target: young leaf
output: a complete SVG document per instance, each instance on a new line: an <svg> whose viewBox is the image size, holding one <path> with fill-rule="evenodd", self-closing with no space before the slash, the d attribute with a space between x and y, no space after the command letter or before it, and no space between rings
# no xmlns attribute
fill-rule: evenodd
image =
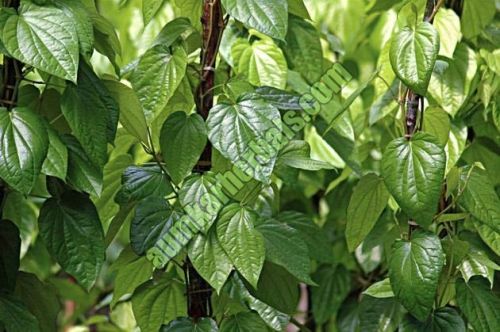
<svg viewBox="0 0 500 332"><path fill-rule="evenodd" d="M57 177L63 180L66 178L68 166L68 150L67 148L61 139L57 131L53 129L50 125L46 124L49 145L47 155L42 165L42 172L49 176Z"/></svg>
<svg viewBox="0 0 500 332"><path fill-rule="evenodd" d="M169 173L172 179L176 183L180 183L186 176L190 174L192 169L196 164L205 147L207 140L207 130L203 119L200 115L194 114L187 116L185 112L175 112L168 117L161 130L160 143L162 154L166 164Z"/></svg>
<svg viewBox="0 0 500 332"><path fill-rule="evenodd" d="M463 5L463 12L461 20L462 26L462 31L465 38L470 39L476 36L491 22L495 15L496 10L495 1L493 0L464 0Z"/></svg>
<svg viewBox="0 0 500 332"><path fill-rule="evenodd" d="M284 40L288 27L288 5L287 1L275 0L222 0L222 4L230 16L244 23L247 28L252 28L273 38Z"/></svg>
<svg viewBox="0 0 500 332"><path fill-rule="evenodd" d="M358 184L354 189L349 204L347 212L346 237L349 251L353 252L370 232L386 206L390 195L386 188L382 178L372 173L361 178Z"/></svg>
<svg viewBox="0 0 500 332"><path fill-rule="evenodd" d="M0 177L12 187L24 194L28 194L32 189L41 170L43 162L47 155L48 147L49 143L47 131L41 119L37 114L26 108L15 108L10 112L5 108L0 108Z"/></svg>
<svg viewBox="0 0 500 332"><path fill-rule="evenodd" d="M255 212L244 207L240 207L236 202L224 208L221 212L217 224L217 235L221 245L238 271L253 287L257 287L259 276L264 263L265 251L264 240L262 236L258 231L254 229L254 223L258 217Z"/></svg>
<svg viewBox="0 0 500 332"><path fill-rule="evenodd" d="M417 231L412 234L411 240L400 240L394 243L389 262L389 277L392 288L396 297L410 313L420 321L425 321L428 317L431 311L437 289L439 277L445 261L445 256L439 238L435 235L431 233L423 231Z"/></svg>
<svg viewBox="0 0 500 332"><path fill-rule="evenodd" d="M428 107L424 112L423 131L428 133L432 135L438 139L439 143L444 146L447 144L450 134L451 125L449 115L444 111L440 108L436 107Z"/></svg>
<svg viewBox="0 0 500 332"><path fill-rule="evenodd" d="M425 22L421 22L415 28L407 27L403 28L393 39L391 44L390 57L391 64L394 71L401 80L410 88L422 95L426 94L429 83L439 50L439 34L432 24Z"/></svg>
<svg viewBox="0 0 500 332"><path fill-rule="evenodd" d="M440 49L439 54L447 57L452 59L454 52L455 48L462 36L460 26L460 19L456 13L451 9L444 8L440 8L436 15L433 23L437 30L440 36Z"/></svg>
<svg viewBox="0 0 500 332"><path fill-rule="evenodd" d="M437 203L440 195L446 160L444 150L440 143L432 136L426 133L420 132L414 135L410 140L403 138L399 138L394 140L387 146L382 159L382 175L389 191L394 197L403 210L412 218L415 218L417 222L425 226L430 224L437 207Z"/></svg>
<svg viewBox="0 0 500 332"><path fill-rule="evenodd" d="M363 294L369 295L369 296L377 298L385 298L394 297L394 295L389 278L387 278L373 284L364 291Z"/></svg>
<svg viewBox="0 0 500 332"><path fill-rule="evenodd" d="M22 4L18 15L11 15L4 26L2 39L5 43L5 47L11 55L21 61L45 72L76 83L79 60L79 45L77 32L72 18L66 15L63 10L49 6L41 7L28 2Z"/></svg>
<svg viewBox="0 0 500 332"><path fill-rule="evenodd" d="M80 284L88 290L92 287L99 273L104 260L104 235L96 208L87 196L73 191L67 191L58 198L50 198L43 205L40 211L39 221L40 235L51 254L66 272L74 276Z"/></svg>

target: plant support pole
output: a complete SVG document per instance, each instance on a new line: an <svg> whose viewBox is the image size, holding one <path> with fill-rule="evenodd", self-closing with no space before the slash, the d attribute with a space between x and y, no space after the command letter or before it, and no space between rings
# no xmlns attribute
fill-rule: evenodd
<svg viewBox="0 0 500 332"><path fill-rule="evenodd" d="M214 94L213 90L215 83L215 67L220 41L224 27L224 22L220 0L204 0L202 17L201 20L203 32L203 40L201 56L201 65L200 84L198 88L196 101L197 111L205 121L208 117L209 112L213 105L213 98ZM202 317L208 317L212 316L211 299L212 289L208 283L201 277L187 257L184 266L187 291L187 295L188 315L196 320ZM193 172L203 173L211 169L211 144L208 142Z"/></svg>

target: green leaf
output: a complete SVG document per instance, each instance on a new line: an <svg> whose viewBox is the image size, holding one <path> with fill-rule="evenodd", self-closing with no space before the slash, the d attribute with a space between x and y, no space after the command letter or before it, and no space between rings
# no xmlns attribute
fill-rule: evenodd
<svg viewBox="0 0 500 332"><path fill-rule="evenodd" d="M255 212L244 207L241 207L236 203L226 206L221 212L217 224L217 235L221 245L235 267L241 274L252 286L256 287L264 261L265 253L264 239L258 231L254 229L254 223L258 217Z"/></svg>
<svg viewBox="0 0 500 332"><path fill-rule="evenodd" d="M258 88L254 91L263 98L267 102L271 104L275 107L280 110L294 110L301 111L304 109L300 105L300 95L296 94L296 93L267 86L263 86Z"/></svg>
<svg viewBox="0 0 500 332"><path fill-rule="evenodd" d="M235 104L221 103L213 107L207 120L208 136L214 147L225 157L247 174L262 182L268 182L274 166L282 137L281 130L282 126L279 112L276 108L253 95L249 95Z"/></svg>
<svg viewBox="0 0 500 332"><path fill-rule="evenodd" d="M311 267L307 246L300 236L299 232L291 227L272 219L268 219L261 222L256 228L264 237L266 257L269 261L281 266L287 270L299 280L309 284L314 284L309 275ZM295 254L290 255L291 251Z"/></svg>
<svg viewBox="0 0 500 332"><path fill-rule="evenodd" d="M500 299L492 292L486 279L479 277L472 277L467 284L463 279L458 279L456 283L456 300L459 307L462 311L467 319L470 325L477 331L493 332L499 330L500 326Z"/></svg>
<svg viewBox="0 0 500 332"><path fill-rule="evenodd" d="M164 2L163 0L143 0L142 3L142 10L143 16L144 26L147 26L150 22L156 15L161 8Z"/></svg>
<svg viewBox="0 0 500 332"><path fill-rule="evenodd" d="M457 45L452 59L447 62L441 60L437 61L429 86L429 94L445 111L454 117L465 101L470 91L472 81L475 76L478 67L475 52L463 43Z"/></svg>
<svg viewBox="0 0 500 332"><path fill-rule="evenodd" d="M281 49L271 40L264 39L256 41L252 44L244 47L239 57L234 58L237 64L236 71L247 77L250 83L256 86L266 85L284 90L287 80L287 63L284 55Z"/></svg>
<svg viewBox="0 0 500 332"><path fill-rule="evenodd" d="M449 58L453 58L454 51L456 47L462 36L460 26L460 19L456 13L451 9L444 8L440 8L435 16L433 25L435 26L440 36L440 48L439 55L445 56Z"/></svg>
<svg viewBox="0 0 500 332"><path fill-rule="evenodd" d="M266 331L267 327L264 321L256 314L252 312L242 312L235 315L229 317L223 320L220 328L220 332L247 332Z"/></svg>
<svg viewBox="0 0 500 332"><path fill-rule="evenodd" d="M114 286L113 297L111 303L111 307L114 307L125 294L132 294L137 287L151 278L153 271L153 264L144 256L137 256L130 247L126 247L120 254L118 258L111 267L112 271L117 271L114 282L115 288Z"/></svg>
<svg viewBox="0 0 500 332"><path fill-rule="evenodd" d="M47 124L48 143L49 143L47 155L42 165L42 172L49 176L57 177L63 180L66 178L68 167L68 150L67 148L61 139L57 131Z"/></svg>
<svg viewBox="0 0 500 332"><path fill-rule="evenodd" d="M396 330L403 315L403 307L393 298L376 298L369 296L364 296L360 304L360 318L359 331L368 332L392 332Z"/></svg>
<svg viewBox="0 0 500 332"><path fill-rule="evenodd" d="M224 285L231 272L233 267L231 262L221 245L217 237L215 230L211 229L206 235L202 234L198 234L190 243L188 249L189 258L190 258L193 265L199 274L219 293Z"/></svg>
<svg viewBox="0 0 500 332"><path fill-rule="evenodd" d="M15 297L11 295L2 295L0 298L0 322L4 324L6 331L23 331L38 332L40 331L39 324L35 316L29 312L22 302Z"/></svg>
<svg viewBox="0 0 500 332"><path fill-rule="evenodd" d="M349 293L351 286L351 278L348 270L342 265L338 265L334 266L324 266L318 269L312 279L320 286L313 287L311 291L313 313L317 323L322 324L328 321L339 309L342 303Z"/></svg>
<svg viewBox="0 0 500 332"><path fill-rule="evenodd" d="M207 143L207 130L203 118L199 115L195 113L189 116L184 112L180 111L170 115L164 123L161 130L160 143L162 153L169 173L172 179L176 183L180 183L186 176L190 174L192 169L196 164Z"/></svg>
<svg viewBox="0 0 500 332"><path fill-rule="evenodd" d="M428 317L431 311L435 296L441 271L445 261L445 256L439 238L435 235L431 233L419 230L413 233L410 241L404 240L398 240L393 245L391 256L389 258L389 276L392 288L396 297L410 313L420 321L425 321Z"/></svg>
<svg viewBox="0 0 500 332"><path fill-rule="evenodd" d="M169 46L173 45L175 41L179 39L179 37L185 36L193 31L193 27L190 21L185 17L178 17L166 24L159 33L155 39L153 45L162 45Z"/></svg>
<svg viewBox="0 0 500 332"><path fill-rule="evenodd" d="M92 195L97 196L101 193L103 182L103 173L102 169L91 161L84 151L81 145L76 138L70 135L63 135L61 138L68 149L68 166L67 179L68 183L75 187Z"/></svg>
<svg viewBox="0 0 500 332"><path fill-rule="evenodd" d="M353 193L350 200L347 212L346 237L349 251L353 252L370 232L386 206L390 196L385 186L383 179L372 173L370 173L361 178L357 186L353 189Z"/></svg>
<svg viewBox="0 0 500 332"><path fill-rule="evenodd" d="M147 124L151 124L158 115L165 107L184 77L186 71L187 61L187 55L183 47L176 47L172 53L166 45L157 45L147 51L140 59L136 69L132 73L130 80L142 105L146 119Z"/></svg>
<svg viewBox="0 0 500 332"><path fill-rule="evenodd" d="M484 224L476 219L474 217L473 222L479 234L482 239L496 254L500 256L500 233L486 224Z"/></svg>
<svg viewBox="0 0 500 332"><path fill-rule="evenodd" d="M323 54L320 39L320 35L316 28L310 23L302 19L295 16L290 16L289 21L289 27L286 39L286 45L284 48L286 58L290 69L294 70L300 73L308 82L313 83L317 82L323 74Z"/></svg>
<svg viewBox="0 0 500 332"><path fill-rule="evenodd" d="M468 167L461 171L461 183L460 187L463 188L463 193L459 200L459 203L480 222L488 226L500 234L500 200L485 171L479 169L475 166L472 170Z"/></svg>
<svg viewBox="0 0 500 332"><path fill-rule="evenodd" d="M133 312L141 331L148 332L158 332L162 324L165 324L178 317L186 316L186 300L184 294L185 288L184 284L175 279L170 273L164 273L160 278L151 280L141 285L134 293L132 299L132 304Z"/></svg>
<svg viewBox="0 0 500 332"><path fill-rule="evenodd" d="M6 42L5 47L12 56L26 64L58 77L76 82L79 59L79 46L77 33L73 19L66 15L63 10L53 7L48 6L40 7L29 2L22 4L19 14L10 16L4 26L2 40Z"/></svg>
<svg viewBox="0 0 500 332"><path fill-rule="evenodd" d="M394 197L403 210L412 218L423 225L429 225L436 210L439 197L441 193L441 188L444 175L446 159L443 147L439 143L436 138L426 133L420 132L414 135L410 140L403 138L398 138L390 142L386 148L382 160L382 175L389 191Z"/></svg>
<svg viewBox="0 0 500 332"><path fill-rule="evenodd" d="M465 323L456 310L450 307L444 307L436 310L426 322L421 322L417 320L410 315L406 315L400 326L399 331L404 332L418 332L422 331L437 332L465 332L466 328Z"/></svg>
<svg viewBox="0 0 500 332"><path fill-rule="evenodd" d="M53 285L41 281L33 274L23 272L19 272L16 287L15 293L18 298L20 298L29 310L38 320L41 332L51 332L57 330L57 319L61 306L58 298L56 294L56 290Z"/></svg>
<svg viewBox="0 0 500 332"><path fill-rule="evenodd" d="M110 94L118 103L120 110L120 122L127 131L141 141L147 143L148 141L146 120L139 100L134 90L123 84L116 81L106 80L104 83Z"/></svg>
<svg viewBox="0 0 500 332"><path fill-rule="evenodd" d="M34 186L47 154L49 141L46 129L41 119L37 114L26 108L15 108L10 112L4 108L0 108L0 177L12 187L24 194L28 194Z"/></svg>
<svg viewBox="0 0 500 332"><path fill-rule="evenodd" d="M422 95L426 94L429 83L439 50L439 45L440 41L438 32L433 25L427 22L421 22L414 28L406 27L396 34L392 41L390 53L390 59L393 70L405 85Z"/></svg>
<svg viewBox="0 0 500 332"><path fill-rule="evenodd" d="M390 279L388 278L387 278L375 283L368 287L363 293L372 297L379 298L385 298L394 297L394 294L391 285Z"/></svg>
<svg viewBox="0 0 500 332"><path fill-rule="evenodd" d="M465 38L470 39L476 36L491 22L495 15L496 11L496 6L494 0L464 0L463 5L463 9L461 18L462 26L462 31Z"/></svg>
<svg viewBox="0 0 500 332"><path fill-rule="evenodd" d="M135 214L130 227L130 243L135 253L142 255L156 243L159 238L167 232L178 218L177 214L172 212L172 210L167 202L164 198L152 196L139 202L135 210Z"/></svg>
<svg viewBox="0 0 500 332"><path fill-rule="evenodd" d="M305 5L303 0L288 0L288 10L291 14L307 19L311 19L308 11Z"/></svg>
<svg viewBox="0 0 500 332"><path fill-rule="evenodd" d="M167 177L158 166L145 166L141 167L137 166L130 166L125 171L122 178L122 187L115 197L116 202L122 204L141 200L146 198L155 197L164 197L173 192L173 189Z"/></svg>
<svg viewBox="0 0 500 332"><path fill-rule="evenodd" d="M334 167L328 163L323 161L311 159L310 156L310 148L307 142L304 141L292 140L281 150L280 150L277 162L277 167L284 166L288 166L294 168L312 171L316 171L324 169L333 169Z"/></svg>
<svg viewBox="0 0 500 332"><path fill-rule="evenodd" d="M43 205L40 211L39 222L40 234L48 250L66 272L74 276L80 284L88 290L92 287L97 278L104 260L104 235L96 208L87 196L73 191L67 191L58 198L50 198Z"/></svg>
<svg viewBox="0 0 500 332"><path fill-rule="evenodd" d="M443 146L447 144L450 134L451 125L449 115L439 107L429 107L424 111L423 127L423 131L428 133L432 135L438 139L439 143Z"/></svg>
<svg viewBox="0 0 500 332"><path fill-rule="evenodd" d="M196 0L173 0L172 3L173 3L174 11L177 17L187 17L193 25L197 30L201 30L201 25L200 18L202 11L203 6L203 2Z"/></svg>
<svg viewBox="0 0 500 332"><path fill-rule="evenodd" d="M222 4L230 16L240 21L248 28L252 28L273 38L284 40L288 27L288 5L287 1L273 0L222 0Z"/></svg>
<svg viewBox="0 0 500 332"><path fill-rule="evenodd" d="M160 332L218 332L218 328L216 322L210 318L202 318L194 322L192 319L184 317L185 318L179 318L169 323L167 326L163 326Z"/></svg>
<svg viewBox="0 0 500 332"><path fill-rule="evenodd" d="M461 124L456 124L452 122L450 127L450 131L448 141L445 147L446 156L447 162L445 175L446 173L446 176L455 165L457 163L465 148L467 141L468 132L467 127Z"/></svg>
<svg viewBox="0 0 500 332"><path fill-rule="evenodd" d="M14 223L8 220L0 220L0 290L12 291L16 284L16 279L18 268L19 270L21 243L20 232Z"/></svg>

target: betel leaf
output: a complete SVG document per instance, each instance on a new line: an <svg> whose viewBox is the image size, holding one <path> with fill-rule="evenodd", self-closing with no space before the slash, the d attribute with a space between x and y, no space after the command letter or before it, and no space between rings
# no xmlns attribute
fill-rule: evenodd
<svg viewBox="0 0 500 332"><path fill-rule="evenodd" d="M186 71L187 61L187 54L183 47L177 47L171 52L169 47L162 45L157 45L150 49L141 57L137 66L131 75L130 80L142 105L146 119L147 124L151 124L158 115L165 107L184 77Z"/></svg>
<svg viewBox="0 0 500 332"><path fill-rule="evenodd" d="M464 35L464 37L470 39L475 37L491 22L495 15L496 9L495 0L464 0L463 4L463 8L461 22L462 31Z"/></svg>
<svg viewBox="0 0 500 332"><path fill-rule="evenodd" d="M423 126L423 131L428 133L432 135L438 139L439 143L444 146L447 144L450 134L451 125L449 115L445 111L438 107L429 107L424 111Z"/></svg>
<svg viewBox="0 0 500 332"><path fill-rule="evenodd" d="M237 64L236 71L247 77L250 83L257 86L261 85L265 85L281 89L285 88L287 80L287 63L284 55L282 51L272 40L265 39L257 41L247 46L242 46L241 53L233 51L233 55Z"/></svg>
<svg viewBox="0 0 500 332"><path fill-rule="evenodd" d="M233 267L231 262L221 245L214 229L212 227L207 234L198 234L190 243L188 249L188 255L193 265L199 274L219 293L226 281Z"/></svg>
<svg viewBox="0 0 500 332"><path fill-rule="evenodd" d="M172 321L167 325L161 328L160 332L217 332L219 331L216 323L213 319L209 318L203 318L196 320L198 321L194 321L190 318L184 317Z"/></svg>
<svg viewBox="0 0 500 332"><path fill-rule="evenodd" d="M289 91L278 89L273 87L265 86L261 86L254 91L263 98L267 102L271 104L280 110L295 110L299 111L304 110L300 104L300 95Z"/></svg>
<svg viewBox="0 0 500 332"><path fill-rule="evenodd" d="M396 297L410 313L420 321L425 321L428 317L431 311L437 289L439 277L445 261L445 256L439 238L434 234L424 231L419 230L411 234L411 240L398 240L393 244L391 256L389 258L389 277L392 288Z"/></svg>
<svg viewBox="0 0 500 332"><path fill-rule="evenodd" d="M48 250L66 272L74 276L79 283L88 290L92 287L99 273L104 260L104 235L97 211L91 200L86 195L72 191L64 192L59 198L50 198L43 205L40 211L39 222L40 234Z"/></svg>
<svg viewBox="0 0 500 332"><path fill-rule="evenodd" d="M493 186L490 181L486 172L476 167L471 170L469 166L461 170L460 185L463 191L462 195L459 200L459 203L480 222L488 226L500 234L500 200Z"/></svg>
<svg viewBox="0 0 500 332"><path fill-rule="evenodd" d="M470 324L477 331L486 331L491 332L499 330L500 326L500 299L492 291L487 280L481 277L473 277L467 283L462 279L458 279L456 283L456 300L459 307L464 314Z"/></svg>
<svg viewBox="0 0 500 332"><path fill-rule="evenodd" d="M158 238L167 232L178 218L177 214L173 213L171 208L165 199L161 197L152 196L139 202L135 210L135 214L130 225L130 243L135 253L142 255L157 242Z"/></svg>
<svg viewBox="0 0 500 332"><path fill-rule="evenodd" d="M219 332L247 332L266 331L267 327L265 323L256 313L250 312L241 312L231 316L223 320Z"/></svg>
<svg viewBox="0 0 500 332"><path fill-rule="evenodd" d="M415 27L406 27L396 34L392 41L390 53L390 59L393 70L405 85L422 95L426 94L429 83L439 50L440 41L438 32L433 25L427 22L421 22Z"/></svg>
<svg viewBox="0 0 500 332"><path fill-rule="evenodd" d="M31 191L40 172L48 150L48 137L46 129L41 119L37 114L26 108L15 108L10 112L5 108L0 108L0 177L12 187L24 194L28 194Z"/></svg>
<svg viewBox="0 0 500 332"><path fill-rule="evenodd" d="M51 125L46 124L49 145L47 155L42 165L42 172L47 175L57 177L63 180L66 178L68 166L68 150L67 148L61 139L57 131L50 126Z"/></svg>
<svg viewBox="0 0 500 332"><path fill-rule="evenodd" d="M247 95L235 104L231 104L224 102L220 103L213 107L207 120L208 134L213 146L234 164L249 175L262 182L268 182L274 166L282 137L281 131L282 127L279 110L254 95Z"/></svg>
<svg viewBox="0 0 500 332"><path fill-rule="evenodd" d="M349 204L347 212L346 237L347 242L350 252L354 251L370 232L386 206L390 195L385 186L383 179L372 173L370 173L361 178L358 184L354 189Z"/></svg>
<svg viewBox="0 0 500 332"><path fill-rule="evenodd" d="M413 135L412 139L398 138L390 142L386 148L382 160L382 175L388 190L394 197L403 210L412 218L423 225L429 225L437 208L437 204L441 191L442 182L444 175L446 159L444 150L440 143L430 134L420 132Z"/></svg>
<svg viewBox="0 0 500 332"><path fill-rule="evenodd" d="M363 294L369 295L369 296L377 298L385 298L394 297L389 277L381 281L374 283L363 292Z"/></svg>
<svg viewBox="0 0 500 332"><path fill-rule="evenodd" d="M291 14L307 19L311 19L308 11L305 5L303 0L288 0L288 9Z"/></svg>
<svg viewBox="0 0 500 332"><path fill-rule="evenodd" d="M399 332L419 332L423 331L434 332L466 332L466 327L464 321L456 310L450 307L444 307L436 310L426 322L420 322L410 315L405 316L399 328Z"/></svg>
<svg viewBox="0 0 500 332"><path fill-rule="evenodd" d="M143 16L144 26L147 26L150 22L156 15L161 8L164 3L164 0L143 0L142 3L142 10Z"/></svg>
<svg viewBox="0 0 500 332"><path fill-rule="evenodd" d="M277 161L276 167L285 166L300 169L312 171L316 171L324 169L333 169L334 167L328 163L323 161L312 159L310 158L311 151L310 147L306 141L293 140L288 142L286 146L280 150L279 155Z"/></svg>
<svg viewBox="0 0 500 332"><path fill-rule="evenodd" d="M287 225L279 222L273 219L267 219L260 222L256 228L262 235L264 239L265 245L266 258L271 262L281 266L287 270L299 280L309 284L314 284L309 275L311 267L307 245L302 239L298 231ZM295 255L289 255L292 251Z"/></svg>
<svg viewBox="0 0 500 332"><path fill-rule="evenodd" d="M333 266L322 266L314 273L313 280L319 285L312 288L311 294L313 313L317 323L322 324L328 321L330 317L338 311L342 303L349 293L351 285L351 278L347 269L342 265L337 265Z"/></svg>
<svg viewBox="0 0 500 332"><path fill-rule="evenodd" d="M460 19L456 13L452 9L440 8L436 14L434 21L434 25L438 31L440 38L440 49L439 54L447 57L452 59L455 48L457 44L460 40L462 36L460 26Z"/></svg>
<svg viewBox="0 0 500 332"><path fill-rule="evenodd" d="M273 38L284 40L288 27L288 5L287 1L277 0L222 0L222 4L230 16L244 23L247 28L252 28Z"/></svg>
<svg viewBox="0 0 500 332"><path fill-rule="evenodd" d="M132 299L132 304L133 312L141 331L150 332L159 331L162 324L166 324L176 318L186 315L186 300L184 295L185 285L180 282L170 273L164 273L157 279L153 279L141 285L134 293Z"/></svg>
<svg viewBox="0 0 500 332"><path fill-rule="evenodd" d="M79 59L79 45L77 32L72 18L66 15L63 10L49 6L41 7L28 2L22 4L18 15L11 15L4 26L2 39L5 43L5 47L12 56L21 61L45 72L71 81L76 82Z"/></svg>
<svg viewBox="0 0 500 332"><path fill-rule="evenodd" d="M320 39L320 34L312 24L298 17L292 15L289 19L289 27L286 38L286 45L284 48L286 58L290 68L297 71L311 83L317 82L323 73L323 54Z"/></svg>
<svg viewBox="0 0 500 332"><path fill-rule="evenodd" d="M115 197L115 201L120 204L126 204L124 203L139 201L146 198L157 197L164 197L173 192L173 189L168 178L157 165L153 166L131 166L126 169L122 177L122 187Z"/></svg>
<svg viewBox="0 0 500 332"><path fill-rule="evenodd" d="M175 112L168 117L161 130L160 141L161 150L170 176L175 183L180 183L186 176L190 174L192 169L196 164L205 147L207 140L207 130L203 118L198 114L194 114L188 115L184 112Z"/></svg>
<svg viewBox="0 0 500 332"><path fill-rule="evenodd" d="M143 142L148 142L147 127L146 120L139 100L134 90L123 84L116 81L106 80L104 83L110 94L118 103L120 110L120 122L127 131Z"/></svg>
<svg viewBox="0 0 500 332"><path fill-rule="evenodd" d="M16 277L20 262L20 258L21 243L20 232L17 226L12 222L8 220L0 220L0 291L4 290L11 291L14 289L16 282Z"/></svg>
<svg viewBox="0 0 500 332"><path fill-rule="evenodd" d="M360 304L360 318L359 331L368 332L394 332L402 318L404 310L401 305L393 298L376 298L369 296L364 296Z"/></svg>
<svg viewBox="0 0 500 332"><path fill-rule="evenodd" d="M17 298L11 295L5 295L0 296L0 321L5 327L7 331L27 331L38 332L40 331L39 324L35 316L31 314L21 301Z"/></svg>
<svg viewBox="0 0 500 332"><path fill-rule="evenodd" d="M221 211L217 224L217 235L221 245L235 267L238 271L252 286L257 287L258 280L263 266L265 254L265 248L263 236L254 228L254 223L258 217L255 212L236 203L227 206Z"/></svg>
<svg viewBox="0 0 500 332"><path fill-rule="evenodd" d="M193 31L193 27L189 19L185 17L179 17L166 24L158 34L153 43L153 45L160 45L160 44L164 45L169 46L173 45L176 40L180 37L185 36L185 34L188 34Z"/></svg>

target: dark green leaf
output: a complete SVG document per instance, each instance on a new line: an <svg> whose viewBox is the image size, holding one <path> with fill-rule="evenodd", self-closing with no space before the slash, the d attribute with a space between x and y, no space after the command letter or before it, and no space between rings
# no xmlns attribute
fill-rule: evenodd
<svg viewBox="0 0 500 332"><path fill-rule="evenodd" d="M365 332L392 332L396 330L403 315L403 307L393 298L376 298L369 296L364 296L360 305L360 321L359 330Z"/></svg>
<svg viewBox="0 0 500 332"><path fill-rule="evenodd" d="M420 322L410 315L406 315L400 326L399 331L402 332L418 332L422 331L437 332L465 332L466 328L465 323L456 310L450 307L444 307L436 310L426 322Z"/></svg>
<svg viewBox="0 0 500 332"><path fill-rule="evenodd" d="M201 318L195 322L189 318L179 318L162 327L161 332L217 332L218 328L216 322L210 318Z"/></svg>
<svg viewBox="0 0 500 332"><path fill-rule="evenodd" d="M137 201L150 197L164 197L171 193L173 189L170 184L167 176L163 174L162 170L157 166L145 166L141 167L137 166L130 166L125 171L122 178L122 189L117 194L115 200L121 204Z"/></svg>
<svg viewBox="0 0 500 332"><path fill-rule="evenodd" d="M16 277L20 262L20 256L21 242L19 229L17 228L15 224L8 220L0 220L0 290L13 291L16 284Z"/></svg>
<svg viewBox="0 0 500 332"><path fill-rule="evenodd" d="M40 332L39 324L35 316L32 315L24 305L24 304L15 297L10 295L2 295L0 298L0 322L4 324L5 327L8 332L26 331L35 332Z"/></svg>
<svg viewBox="0 0 500 332"><path fill-rule="evenodd" d="M247 332L266 331L267 327L265 323L257 314L250 312L242 312L235 315L229 317L225 319L222 323L220 328L220 332Z"/></svg>

